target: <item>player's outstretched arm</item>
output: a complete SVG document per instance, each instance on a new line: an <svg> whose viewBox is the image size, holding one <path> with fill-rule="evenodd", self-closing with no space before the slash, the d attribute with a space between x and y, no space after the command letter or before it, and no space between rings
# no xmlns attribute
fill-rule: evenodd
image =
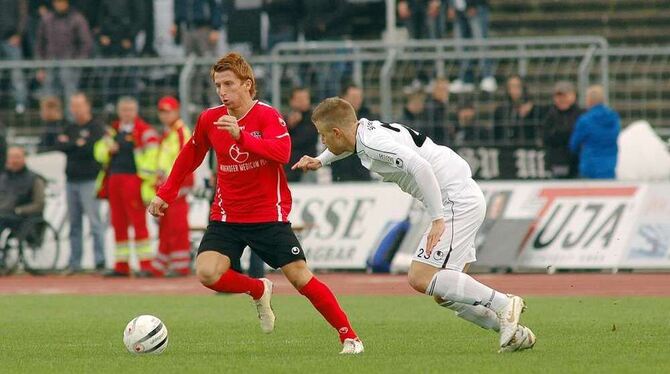
<svg viewBox="0 0 670 374"><path fill-rule="evenodd" d="M293 170L300 169L304 171L317 170L322 167L322 163L319 159L315 158L305 155L297 162L290 168Z"/></svg>
<svg viewBox="0 0 670 374"><path fill-rule="evenodd" d="M211 146L206 134L205 126L201 124L199 117L198 123L190 140L184 146L181 150L173 165L170 173L165 183L161 186L157 192L157 196L161 198L164 202L171 202L177 198L182 184L186 176L194 172L204 159Z"/></svg>

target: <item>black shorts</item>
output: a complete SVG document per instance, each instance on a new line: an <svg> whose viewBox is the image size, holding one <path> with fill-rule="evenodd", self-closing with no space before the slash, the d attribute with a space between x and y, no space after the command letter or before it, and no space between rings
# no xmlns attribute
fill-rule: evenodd
<svg viewBox="0 0 670 374"><path fill-rule="evenodd" d="M197 254L207 251L213 251L223 254L233 260L240 258L247 245L266 263L276 269L295 261L305 260L304 252L300 243L291 228L290 223L280 222L245 224L247 223L232 223L211 221L202 239Z"/></svg>

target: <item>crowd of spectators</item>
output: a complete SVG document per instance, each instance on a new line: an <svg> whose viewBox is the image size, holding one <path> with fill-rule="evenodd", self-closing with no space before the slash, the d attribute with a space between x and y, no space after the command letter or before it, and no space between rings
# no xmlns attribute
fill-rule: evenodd
<svg viewBox="0 0 670 374"><path fill-rule="evenodd" d="M520 75L507 76L504 86L504 99L496 102L501 93L493 97L492 118L483 119L479 116L481 103L469 96L478 87L482 93L498 92L491 61L481 59L477 61L463 60L451 81L445 77L436 77L424 66L416 66L418 85L410 85L400 120L427 134L438 143L453 146L472 144L519 145L545 147L551 174L557 177L575 177L579 175L577 154L567 149L576 120L583 112L577 105L575 88L568 82L558 82L553 93L553 105L546 107L534 101ZM31 58L48 60L96 57L121 58L156 55L154 36L156 11L153 0L125 0L92 2L81 0L0 0L3 11L0 15L0 58L13 60ZM343 40L355 38L354 3L346 0L309 1L293 0L261 0L254 6L259 13L265 13L269 22L266 35L258 48L267 51L280 42L303 40ZM487 0L398 0L396 10L398 25L407 29L410 38L449 38L482 40L488 37L489 6ZM291 90L286 121L302 153L315 153L316 148L309 144L316 136L308 127L311 103L327 96L339 95L352 102L361 117L376 117L364 103L362 88L350 84L352 68L345 62L300 67L293 82L301 87ZM228 32L228 25L243 8L237 2L228 0L173 0L170 35L185 53L203 57L215 55L219 50L223 36ZM63 110L61 102L74 96L78 89L80 70L62 66L36 72L35 80L39 87L39 106L43 132L39 150L53 148L67 121L73 122L72 113ZM138 75L129 67L106 68L101 78L102 103L111 114L119 96L139 97ZM10 77L16 113L23 113L28 105L29 88L36 82L27 82L24 70L13 69ZM369 180L368 172L342 165L333 168L333 181ZM194 102L214 105L218 100L204 79L201 98ZM293 180L304 180L301 174L293 172L288 175Z"/></svg>

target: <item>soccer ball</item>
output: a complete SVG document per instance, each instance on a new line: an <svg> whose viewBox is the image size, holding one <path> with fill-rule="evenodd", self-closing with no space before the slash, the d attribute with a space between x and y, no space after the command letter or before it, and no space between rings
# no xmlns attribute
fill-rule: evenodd
<svg viewBox="0 0 670 374"><path fill-rule="evenodd" d="M136 354L159 354L164 351L168 344L168 331L166 327L160 319L151 315L140 315L129 322L124 331L123 341L129 352Z"/></svg>

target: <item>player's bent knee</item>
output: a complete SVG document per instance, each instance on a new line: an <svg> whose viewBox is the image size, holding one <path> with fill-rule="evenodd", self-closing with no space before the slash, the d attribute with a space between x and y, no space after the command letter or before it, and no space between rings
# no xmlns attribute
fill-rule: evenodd
<svg viewBox="0 0 670 374"><path fill-rule="evenodd" d="M212 285L221 277L222 273L220 274L213 269L215 268L207 266L209 267L196 267L196 274L200 282L204 285Z"/></svg>
<svg viewBox="0 0 670 374"><path fill-rule="evenodd" d="M229 267L225 265L230 261L224 256L214 252L204 252L199 255L196 260L196 275L201 283L206 286L211 285L217 282Z"/></svg>
<svg viewBox="0 0 670 374"><path fill-rule="evenodd" d="M286 265L281 268L288 281L298 290L302 288L312 279L313 275L307 266L305 261L299 260Z"/></svg>
<svg viewBox="0 0 670 374"><path fill-rule="evenodd" d="M408 276L409 285L416 291L424 294L427 287L426 283L420 275L414 274L410 272Z"/></svg>

